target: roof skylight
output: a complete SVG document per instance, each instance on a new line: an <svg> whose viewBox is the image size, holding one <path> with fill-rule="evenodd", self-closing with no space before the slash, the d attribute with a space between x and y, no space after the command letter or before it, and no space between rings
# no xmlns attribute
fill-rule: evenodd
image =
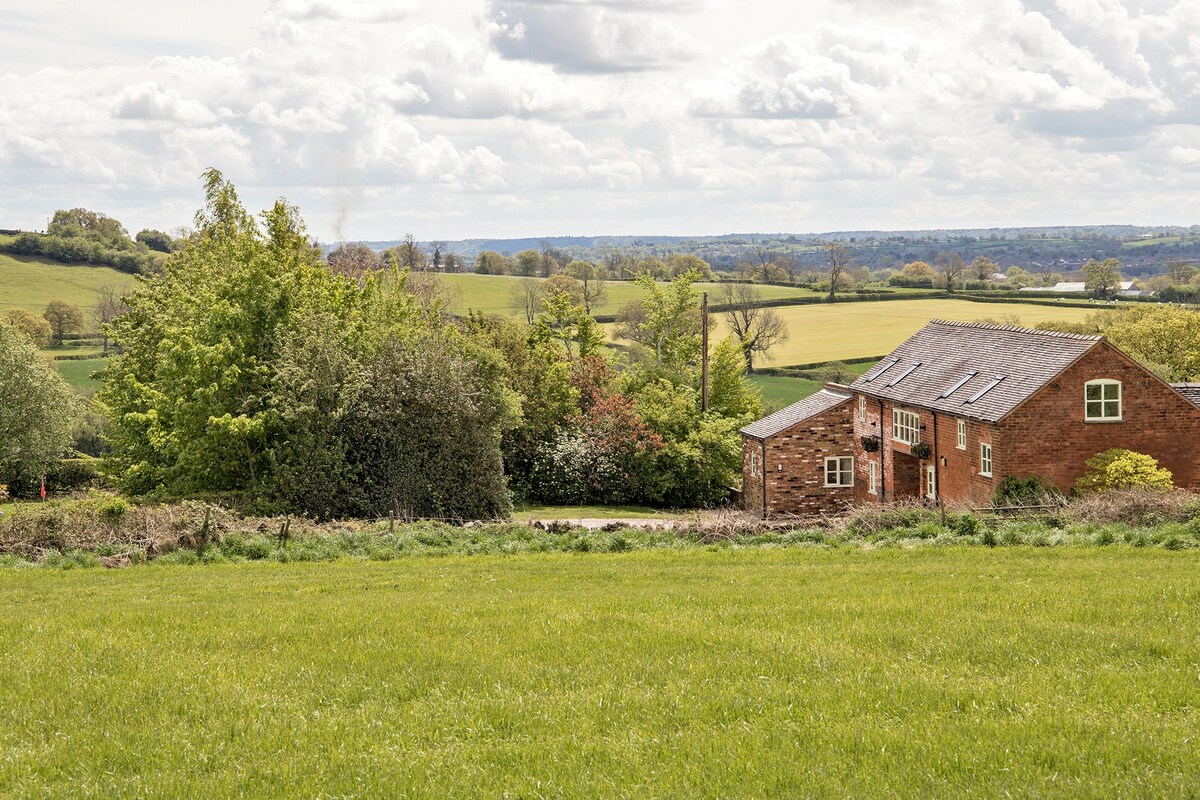
<svg viewBox="0 0 1200 800"><path fill-rule="evenodd" d="M978 371L972 371L940 395L938 399L942 399L947 398L953 394L965 385L969 381L978 374Z"/></svg>
<svg viewBox="0 0 1200 800"><path fill-rule="evenodd" d="M889 383L888 386L894 386L899 383L921 365L921 362L916 362L910 366L903 372Z"/></svg>
<svg viewBox="0 0 1200 800"><path fill-rule="evenodd" d="M965 403L973 403L977 401L987 393L998 385L1007 377L1003 375L997 375L992 381L969 398Z"/></svg>
<svg viewBox="0 0 1200 800"><path fill-rule="evenodd" d="M895 359L878 370L869 377L864 377L864 382L870 382L881 376L885 372L892 367L899 363L899 359Z"/></svg>

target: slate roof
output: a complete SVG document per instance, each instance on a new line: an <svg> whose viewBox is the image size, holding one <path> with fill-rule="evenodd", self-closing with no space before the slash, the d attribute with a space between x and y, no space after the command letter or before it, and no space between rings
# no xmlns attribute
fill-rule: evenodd
<svg viewBox="0 0 1200 800"><path fill-rule="evenodd" d="M756 421L742 428L740 432L747 436L762 440L770 437L851 399L851 394L826 387L804 399L762 419Z"/></svg>
<svg viewBox="0 0 1200 800"><path fill-rule="evenodd" d="M850 389L867 395L988 422L997 422L1103 340L1100 336L1038 331L1018 327L933 320L851 385Z"/></svg>
<svg viewBox="0 0 1200 800"><path fill-rule="evenodd" d="M1174 383L1170 386L1195 405L1200 406L1200 383Z"/></svg>

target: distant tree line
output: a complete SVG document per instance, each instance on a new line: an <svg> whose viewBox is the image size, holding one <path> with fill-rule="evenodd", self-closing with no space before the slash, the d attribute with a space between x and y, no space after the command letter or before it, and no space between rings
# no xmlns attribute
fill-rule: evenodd
<svg viewBox="0 0 1200 800"><path fill-rule="evenodd" d="M21 232L11 241L0 243L0 252L22 256L39 256L67 264L88 263L108 265L122 271L135 274L151 272L162 259L163 254L170 253L178 244L170 235L157 230L143 229L132 239L120 222L101 213L82 208L56 210L44 234Z"/></svg>

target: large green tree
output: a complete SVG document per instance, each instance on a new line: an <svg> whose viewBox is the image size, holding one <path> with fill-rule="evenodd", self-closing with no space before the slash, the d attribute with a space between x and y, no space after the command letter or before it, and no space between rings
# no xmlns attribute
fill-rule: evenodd
<svg viewBox="0 0 1200 800"><path fill-rule="evenodd" d="M73 426L79 413L79 398L46 359L39 354L32 340L18 328L0 318L0 484L21 478L35 478L62 455L70 443Z"/></svg>

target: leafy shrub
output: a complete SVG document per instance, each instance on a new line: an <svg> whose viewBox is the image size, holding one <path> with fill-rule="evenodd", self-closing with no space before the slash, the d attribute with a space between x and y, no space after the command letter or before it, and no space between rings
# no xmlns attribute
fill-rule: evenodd
<svg viewBox="0 0 1200 800"><path fill-rule="evenodd" d="M993 504L998 507L1044 505L1051 501L1060 501L1062 496L1060 491L1051 485L1048 480L1038 476L1029 476L1022 479L1008 474L1000 482L996 489Z"/></svg>
<svg viewBox="0 0 1200 800"><path fill-rule="evenodd" d="M1173 488L1173 476L1169 470L1159 467L1156 459L1151 456L1119 448L1112 448L1094 456L1086 462L1087 472L1076 481L1075 489L1082 492L1123 489L1169 490Z"/></svg>

